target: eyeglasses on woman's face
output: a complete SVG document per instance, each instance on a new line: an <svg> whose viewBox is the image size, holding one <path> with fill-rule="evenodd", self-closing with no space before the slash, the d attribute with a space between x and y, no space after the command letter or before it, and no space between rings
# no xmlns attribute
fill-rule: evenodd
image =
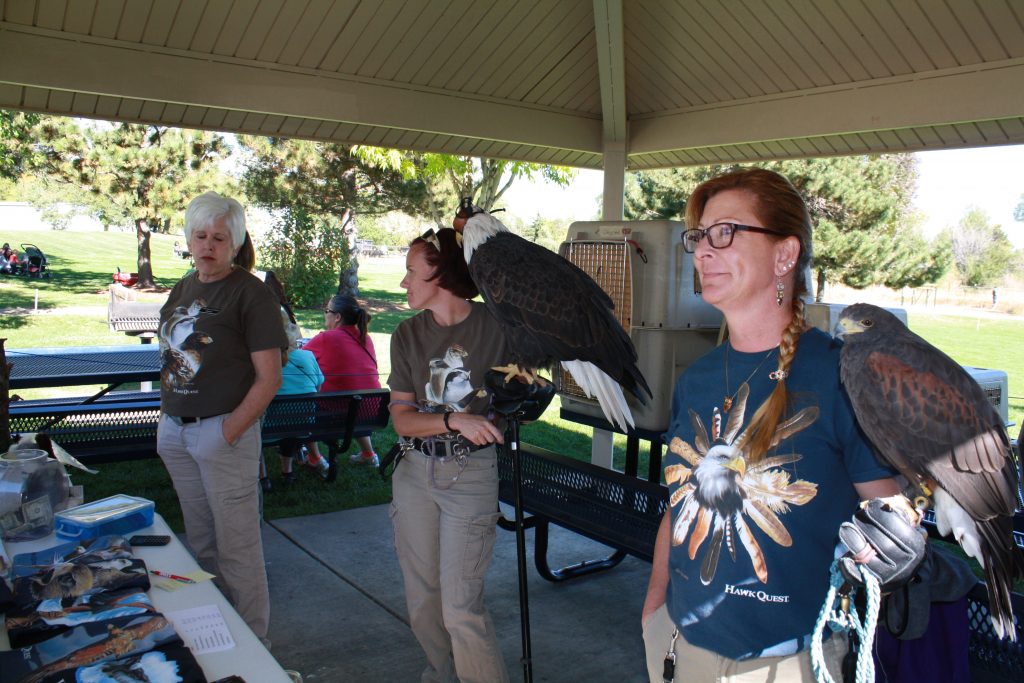
<svg viewBox="0 0 1024 683"><path fill-rule="evenodd" d="M324 309L323 312L325 316L330 315L340 315L340 314L328 308L329 309Z"/></svg>
<svg viewBox="0 0 1024 683"><path fill-rule="evenodd" d="M736 232L743 231L783 236L781 232L764 228L734 223L723 222L714 224L702 229L692 229L684 230L682 234L682 242L684 250L688 253L694 253L700 241L706 237L711 247L718 249L723 249L731 246Z"/></svg>

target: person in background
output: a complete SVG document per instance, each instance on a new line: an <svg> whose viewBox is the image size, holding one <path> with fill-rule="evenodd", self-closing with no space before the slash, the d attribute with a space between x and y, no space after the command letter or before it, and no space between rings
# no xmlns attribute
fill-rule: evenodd
<svg viewBox="0 0 1024 683"><path fill-rule="evenodd" d="M282 353L289 345L280 321L279 304L270 289L251 273L253 254L246 230L243 207L235 200L208 191L192 200L186 210L184 234L196 267L175 285L161 310L159 333L161 360L161 414L156 448L170 475L182 509L188 543L202 568L218 576L217 582L253 632L268 646L269 598L260 527L258 484L261 443L259 419L282 384Z"/></svg>
<svg viewBox="0 0 1024 683"><path fill-rule="evenodd" d="M809 654L812 631L827 589L840 526L854 514L861 500L899 495L892 471L880 464L855 420L849 400L839 380L839 346L826 334L805 324L803 301L811 257L811 220L800 194L785 177L767 170L749 168L712 179L697 187L688 202L683 248L693 255L704 299L723 313L730 333L727 341L690 365L679 378L674 391L665 470L671 502L658 532L642 623L650 681L814 681ZM847 649L846 638L836 633L822 644L831 675L839 680L838 664ZM666 659L675 658L675 677L663 677Z"/></svg>
<svg viewBox="0 0 1024 683"><path fill-rule="evenodd" d="M411 627L429 662L420 680L424 682L504 683L510 680L490 616L484 602L484 578L492 559L498 513L498 480L496 444L503 442L502 431L491 416L491 396L484 386L485 372L508 361L504 334L482 303L468 301L478 294L453 229L444 229L413 240L407 255L407 270L401 286L406 289L409 307L422 312L397 326L391 343L391 416L396 433L401 437L405 454L394 470L392 513L396 550L402 571Z"/></svg>
<svg viewBox="0 0 1024 683"><path fill-rule="evenodd" d="M282 308L282 320L289 343L289 348L285 355L285 364L282 371L283 381L277 395L288 395L311 394L319 391L324 381L324 376L313 353L298 347L300 332L296 323L292 322L286 311ZM293 470L293 463L296 457L301 457L325 479L330 469L327 460L321 456L316 442L308 442L304 445L297 439L283 439L278 446L280 453L282 478L286 485L295 482L296 476Z"/></svg>
<svg viewBox="0 0 1024 683"><path fill-rule="evenodd" d="M314 354L325 378L321 391L347 391L380 388L380 384L376 356L373 342L367 332L370 316L351 295L336 294L329 302L324 311L325 330L306 343L302 348ZM350 463L378 466L379 460L369 436L355 438L361 450L350 457Z"/></svg>

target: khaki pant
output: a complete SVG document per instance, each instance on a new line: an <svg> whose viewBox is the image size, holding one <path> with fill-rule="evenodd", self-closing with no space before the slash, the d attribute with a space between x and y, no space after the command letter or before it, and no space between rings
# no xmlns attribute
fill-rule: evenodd
<svg viewBox="0 0 1024 683"><path fill-rule="evenodd" d="M171 477L182 509L188 542L201 568L220 577L218 584L252 631L266 644L269 621L269 596L260 529L258 486L261 436L258 422L246 430L235 445L228 444L221 433L224 416L206 418L197 423L179 425L163 414L158 427L157 450Z"/></svg>
<svg viewBox="0 0 1024 683"><path fill-rule="evenodd" d="M509 678L490 616L484 604L484 578L492 559L496 532L498 476L496 450L492 447L470 453L463 470L455 459L431 458L418 451L409 451L396 468L393 477L393 500L390 511L394 527L396 550L403 575L407 605L412 630L427 657L428 665L421 678L422 683L507 683Z"/></svg>
<svg viewBox="0 0 1024 683"><path fill-rule="evenodd" d="M675 676L673 680L677 683L782 683L799 682L814 683L815 679L811 665L809 651L805 650L789 656L759 658L741 661L726 658L708 650L691 645L680 635L675 641L673 649L676 655ZM669 616L666 606L662 605L643 625L643 634L649 679L651 683L663 683L663 663L670 644L674 626ZM842 680L840 673L840 663L847 650L846 637L835 635L824 642L824 653L828 669L834 680Z"/></svg>

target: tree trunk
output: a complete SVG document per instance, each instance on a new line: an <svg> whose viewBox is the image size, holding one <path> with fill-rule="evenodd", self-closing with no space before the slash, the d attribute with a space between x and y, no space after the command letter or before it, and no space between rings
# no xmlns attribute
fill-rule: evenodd
<svg viewBox="0 0 1024 683"><path fill-rule="evenodd" d="M10 434L9 413L9 383L11 366L6 362L6 353L4 347L6 340L5 338L0 338L0 453L6 453L9 447L11 438Z"/></svg>
<svg viewBox="0 0 1024 683"><path fill-rule="evenodd" d="M824 268L819 268L817 272L817 284L815 296L815 303L821 303L824 301L824 297L826 282L826 274Z"/></svg>
<svg viewBox="0 0 1024 683"><path fill-rule="evenodd" d="M143 218L140 218L135 221L137 233L138 252L137 263L138 279L135 287L140 288L155 288L155 283L152 270L150 244L151 228L147 220Z"/></svg>
<svg viewBox="0 0 1024 683"><path fill-rule="evenodd" d="M339 279L338 294L351 296L357 298L359 294L358 277L358 260L355 246L358 230L354 216L354 212L350 208L345 210L341 220L345 244L348 254L348 258L339 273Z"/></svg>

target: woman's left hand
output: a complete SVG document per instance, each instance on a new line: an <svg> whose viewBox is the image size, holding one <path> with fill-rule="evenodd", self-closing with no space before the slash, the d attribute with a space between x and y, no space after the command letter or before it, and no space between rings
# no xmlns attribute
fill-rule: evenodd
<svg viewBox="0 0 1024 683"><path fill-rule="evenodd" d="M850 522L843 522L839 531L840 539L849 550L839 561L839 567L847 581L855 585L862 584L858 564L863 564L878 577L883 592L889 592L908 582L913 576L924 557L928 546L926 535L921 527L908 518L906 510L914 510L904 496L893 496L886 498L875 498L861 505Z"/></svg>

